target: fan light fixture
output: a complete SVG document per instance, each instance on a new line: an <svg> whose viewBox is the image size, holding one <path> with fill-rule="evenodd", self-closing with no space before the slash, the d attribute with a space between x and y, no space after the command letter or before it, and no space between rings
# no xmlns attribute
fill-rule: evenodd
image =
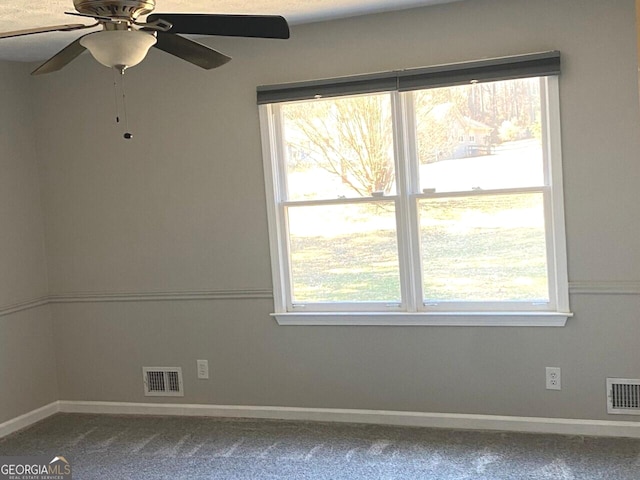
<svg viewBox="0 0 640 480"><path fill-rule="evenodd" d="M88 49L94 58L100 63L108 67L117 69L122 72L127 68L132 67L140 63L145 57L150 49L157 41L156 37L151 34L135 30L105 30L87 35L80 40L81 45Z"/></svg>

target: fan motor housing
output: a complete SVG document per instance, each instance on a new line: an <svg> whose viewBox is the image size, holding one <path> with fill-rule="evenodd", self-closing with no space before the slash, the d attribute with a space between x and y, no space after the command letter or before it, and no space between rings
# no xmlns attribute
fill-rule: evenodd
<svg viewBox="0 0 640 480"><path fill-rule="evenodd" d="M151 13L155 8L155 0L74 0L74 7L78 12L83 14L115 18L135 19L141 15L145 15Z"/></svg>

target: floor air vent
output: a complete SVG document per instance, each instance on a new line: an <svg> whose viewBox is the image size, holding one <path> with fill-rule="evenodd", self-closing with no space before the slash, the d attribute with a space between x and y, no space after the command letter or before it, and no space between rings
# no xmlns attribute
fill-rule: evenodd
<svg viewBox="0 0 640 480"><path fill-rule="evenodd" d="M607 378L607 385L608 406L607 411L610 414L629 414L640 415L640 379Z"/></svg>
<svg viewBox="0 0 640 480"><path fill-rule="evenodd" d="M182 371L180 367L143 367L143 380L145 392L145 396L184 396L182 377Z"/></svg>

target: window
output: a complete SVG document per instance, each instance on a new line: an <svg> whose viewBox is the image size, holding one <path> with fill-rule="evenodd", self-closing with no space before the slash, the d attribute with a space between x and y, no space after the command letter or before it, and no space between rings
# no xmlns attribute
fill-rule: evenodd
<svg viewBox="0 0 640 480"><path fill-rule="evenodd" d="M274 286L275 316L282 324L347 324L564 325L569 314L561 175L558 94L559 53L549 53L326 81L259 88Z"/></svg>

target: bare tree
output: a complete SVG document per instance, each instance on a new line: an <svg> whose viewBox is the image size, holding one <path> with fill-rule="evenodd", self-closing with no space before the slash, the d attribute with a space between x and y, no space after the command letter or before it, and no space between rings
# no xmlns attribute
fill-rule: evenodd
<svg viewBox="0 0 640 480"><path fill-rule="evenodd" d="M388 94L375 94L287 104L283 109L287 146L300 155L296 158L292 155L289 160L300 168L305 168L306 161L340 177L343 183L362 196L369 196L374 192L389 191L394 183L393 126L391 115L391 102ZM450 158L461 143L461 125L470 120L483 123L492 129L491 143L503 140L499 136L500 128L507 124L511 125L514 132L509 138L514 140L536 136L539 131L540 106L537 100L539 87L536 80L525 79L512 81L428 89L414 93L417 146L420 163L429 163Z"/></svg>
<svg viewBox="0 0 640 480"><path fill-rule="evenodd" d="M288 133L287 144L299 150L304 150L316 165L340 177L345 184L362 196L369 196L372 192L389 191L394 181L393 142L389 95L369 95L365 96L292 104L283 109Z"/></svg>

